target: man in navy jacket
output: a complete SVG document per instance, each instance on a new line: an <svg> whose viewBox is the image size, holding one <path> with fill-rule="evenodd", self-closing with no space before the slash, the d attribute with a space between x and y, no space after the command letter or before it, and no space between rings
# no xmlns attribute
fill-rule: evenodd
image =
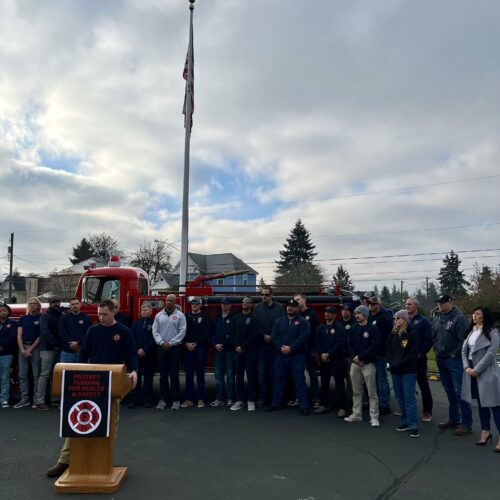
<svg viewBox="0 0 500 500"><path fill-rule="evenodd" d="M274 383L272 405L268 411L274 411L282 408L283 396L287 374L291 372L299 401L301 413L305 416L310 414L305 377L306 355L310 330L309 322L300 316L298 312L299 305L296 300L290 299L287 303L287 315L279 318L274 324L272 332L272 340L277 352L274 373Z"/></svg>
<svg viewBox="0 0 500 500"><path fill-rule="evenodd" d="M153 405L153 379L156 356L156 345L152 333L153 318L152 317L153 310L150 302L144 302L141 307L141 318L134 322L131 329L138 359L138 382L131 394L131 401L128 407L135 408L141 404L146 408L151 408Z"/></svg>
<svg viewBox="0 0 500 500"><path fill-rule="evenodd" d="M355 308L355 316L357 323L353 328L348 340L348 350L349 354L352 358L352 362L350 374L353 388L353 407L352 414L343 420L349 422L362 421L362 407L363 381L367 388L369 399L370 415L372 427L379 427L379 413L376 380L376 369L375 364L380 342L380 333L377 327L373 324L368 323L369 309L363 305Z"/></svg>
<svg viewBox="0 0 500 500"><path fill-rule="evenodd" d="M346 414L347 405L345 383L344 379L345 371L345 365L343 356L345 349L345 330L340 321L335 321L336 311L335 307L327 306L325 309L325 323L320 325L317 329L316 334L316 344L320 358L321 395L320 406L315 411L316 414L321 414L329 410L329 408L331 398L330 383L332 375L335 382L335 390L336 404L339 411L337 415L340 418L344 418Z"/></svg>

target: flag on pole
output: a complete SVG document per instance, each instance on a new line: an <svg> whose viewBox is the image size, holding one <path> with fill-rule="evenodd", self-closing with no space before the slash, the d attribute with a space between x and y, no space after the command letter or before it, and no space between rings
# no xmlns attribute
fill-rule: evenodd
<svg viewBox="0 0 500 500"><path fill-rule="evenodd" d="M188 51L186 57L183 73L183 77L186 81L185 95L184 100L183 111L184 117L184 125L186 128L187 124L186 116L187 110L187 103L188 95L190 95L190 124L192 129L193 122L194 102L194 57L193 40L193 36L192 23L190 29L190 35Z"/></svg>

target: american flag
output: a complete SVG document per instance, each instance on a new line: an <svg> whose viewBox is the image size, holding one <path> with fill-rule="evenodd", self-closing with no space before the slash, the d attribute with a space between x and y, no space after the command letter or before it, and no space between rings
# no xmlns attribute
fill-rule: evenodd
<svg viewBox="0 0 500 500"><path fill-rule="evenodd" d="M183 113L185 118L184 121L184 125L186 128L186 102L188 91L188 86L191 85L191 111L190 115L191 123L191 129L193 125L194 99L194 50L193 45L192 30L191 33L188 51L186 57L183 73L183 77L186 81L185 97L184 98ZM191 55L191 62L190 66L191 70L191 74L188 76L189 66L188 62Z"/></svg>

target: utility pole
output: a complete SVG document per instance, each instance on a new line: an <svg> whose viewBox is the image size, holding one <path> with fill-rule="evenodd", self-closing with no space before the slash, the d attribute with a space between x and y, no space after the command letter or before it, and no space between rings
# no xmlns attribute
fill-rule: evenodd
<svg viewBox="0 0 500 500"><path fill-rule="evenodd" d="M10 247L9 245L8 250L10 261L9 283L8 302L9 303L13 302L12 301L12 290L13 268L13 256L14 236L14 232L11 233Z"/></svg>
<svg viewBox="0 0 500 500"><path fill-rule="evenodd" d="M403 308L403 285L404 281L402 280L401 279L400 286L400 304L402 310Z"/></svg>
<svg viewBox="0 0 500 500"><path fill-rule="evenodd" d="M428 301L429 298L429 279L428 277L424 278L426 279L426 297Z"/></svg>

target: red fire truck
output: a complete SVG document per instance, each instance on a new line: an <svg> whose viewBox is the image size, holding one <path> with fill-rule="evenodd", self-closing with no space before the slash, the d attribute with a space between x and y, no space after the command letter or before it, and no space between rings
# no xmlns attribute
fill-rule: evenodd
<svg viewBox="0 0 500 500"><path fill-rule="evenodd" d="M97 306L102 300L111 299L118 299L120 303L120 311L134 320L139 318L140 309L143 302L147 301L151 303L156 313L164 306L164 296L150 296L149 280L147 273L141 269L133 267L122 267L118 256L112 256L107 267L98 268L90 266L81 275L75 295L80 298L82 304L81 310L92 317L95 322L97 318ZM226 295L238 311L243 296L233 294L219 293L210 286L207 281L247 272L247 270L229 272L209 275L199 275L192 281L188 282L185 294L176 293L178 305L183 312L190 312L189 298L193 296L198 296L202 298L204 309L210 317L214 318L219 308L221 297ZM339 308L343 302L352 302L359 304L359 297L349 292L341 291L337 289L335 294L325 293L319 287L316 294L308 295L308 306L315 310L322 319L324 308L329 305ZM11 306L13 318L19 317L26 312L26 304L16 304ZM275 296L274 300L284 304L291 296ZM255 295L254 300L255 304L260 301L260 297L254 292L246 295ZM42 312L47 308L49 304L43 304Z"/></svg>

